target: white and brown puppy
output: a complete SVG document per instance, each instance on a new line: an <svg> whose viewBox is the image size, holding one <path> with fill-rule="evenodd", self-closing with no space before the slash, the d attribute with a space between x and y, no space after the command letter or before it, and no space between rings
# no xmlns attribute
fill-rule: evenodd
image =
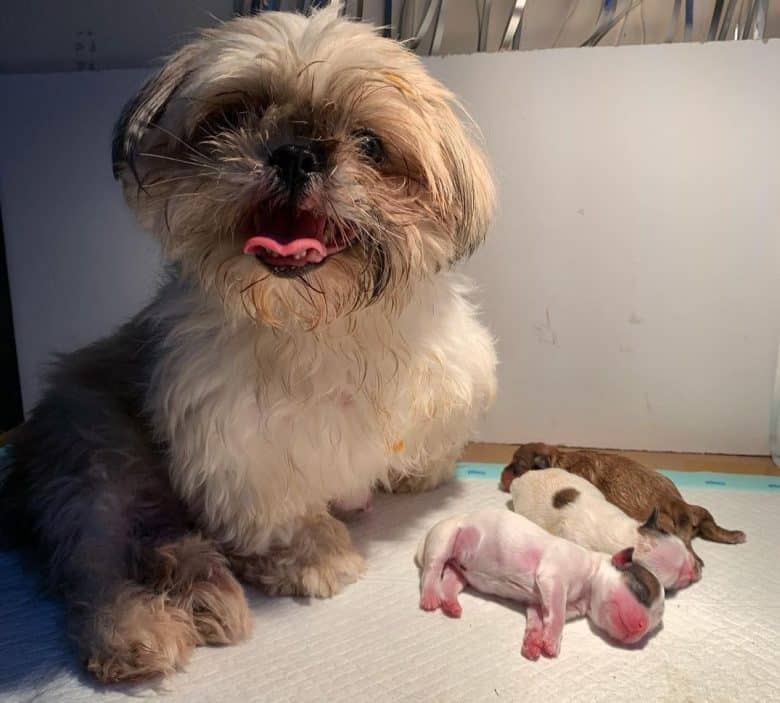
<svg viewBox="0 0 780 703"><path fill-rule="evenodd" d="M526 624L522 655L535 660L542 654L553 657L558 656L563 627L567 618L585 615L600 629L621 643L636 643L660 624L664 608L664 593L658 580L651 572L631 560L631 549L624 550L610 558L550 534L524 517L506 510L486 509L469 514L447 519L435 525L419 544L416 561L422 569L420 607L425 610L441 609L450 616L459 617L462 609L456 596L467 584L479 591L527 603Z"/></svg>
<svg viewBox="0 0 780 703"><path fill-rule="evenodd" d="M588 481L561 469L552 468L541 471L530 471L513 480L510 486L514 510L553 534L595 551L613 554L628 547L633 547L633 559L654 573L666 589L684 588L700 578L701 571L695 558L679 537L663 531L657 524L657 509L644 524L632 519L616 506L608 502L600 491Z"/></svg>
<svg viewBox="0 0 780 703"><path fill-rule="evenodd" d="M528 471L554 467L564 469L589 481L601 491L606 499L635 519L645 520L654 508L658 508L658 521L668 532L676 534L693 552L690 541L697 536L716 542L735 544L746 542L744 531L723 529L705 508L687 503L675 485L668 477L625 456L589 450L570 450L536 442L520 445L501 474L501 488L507 492L513 479Z"/></svg>
<svg viewBox="0 0 780 703"><path fill-rule="evenodd" d="M116 128L113 165L132 209L159 240L171 265L169 280L149 306L112 336L61 360L51 378L50 388L15 442L16 465L1 487L0 514L23 537L32 537L47 561L51 583L65 594L71 610L70 628L90 671L104 681L169 673L184 662L196 644L234 642L248 635L251 616L232 572L269 593L328 597L359 577L364 565L345 528L327 508L362 506L376 484L407 490L428 489L448 478L474 423L494 395L495 349L468 299L470 283L450 268L481 243L493 211L493 186L484 158L460 122L455 97L429 76L414 54L363 24L340 18L335 7L313 14L266 13L225 23L177 52L127 106Z"/></svg>

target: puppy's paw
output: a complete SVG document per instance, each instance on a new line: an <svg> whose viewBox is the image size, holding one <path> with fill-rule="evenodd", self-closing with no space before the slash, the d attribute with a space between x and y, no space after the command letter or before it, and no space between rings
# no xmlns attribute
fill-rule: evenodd
<svg viewBox="0 0 780 703"><path fill-rule="evenodd" d="M274 545L266 554L259 556L241 557L231 556L230 561L239 577L263 590L269 595L308 596L323 598L331 597L341 591L345 586L358 580L365 570L365 560L354 548L346 528L340 521L324 513L305 517L301 522L299 528L285 545Z"/></svg>
<svg viewBox="0 0 780 703"><path fill-rule="evenodd" d="M423 592L419 605L422 610L429 611L434 611L440 607L441 603L440 599L437 594L430 592Z"/></svg>
<svg viewBox="0 0 780 703"><path fill-rule="evenodd" d="M542 641L542 653L548 657L557 657L560 651L560 637L549 633L544 633Z"/></svg>
<svg viewBox="0 0 780 703"><path fill-rule="evenodd" d="M541 656L543 645L543 638L541 630L526 630L521 651L523 657L532 661L536 661Z"/></svg>
<svg viewBox="0 0 780 703"><path fill-rule="evenodd" d="M448 616L455 618L460 618L462 613L462 608L457 599L449 599L442 601L441 606L442 611Z"/></svg>
<svg viewBox="0 0 780 703"><path fill-rule="evenodd" d="M747 537L744 531L735 530L730 532L731 534L731 538L730 542L734 544L741 544L747 542Z"/></svg>

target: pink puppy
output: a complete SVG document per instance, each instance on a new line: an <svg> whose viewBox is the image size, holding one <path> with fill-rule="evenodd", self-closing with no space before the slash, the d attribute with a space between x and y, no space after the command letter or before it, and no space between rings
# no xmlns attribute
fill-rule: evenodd
<svg viewBox="0 0 780 703"><path fill-rule="evenodd" d="M611 557L590 551L564 539L553 536L522 516L505 510L485 509L467 515L446 519L433 527L419 545L416 560L422 569L420 607L425 610L441 609L450 616L459 617L462 609L456 596L467 585L482 592L516 600L527 604L527 620L522 652L524 657L534 660L541 654L552 657L559 653L563 625L568 618L585 615L600 629L620 643L635 643L660 624L664 608L664 592L658 580L650 571L631 561L632 549L627 549Z"/></svg>

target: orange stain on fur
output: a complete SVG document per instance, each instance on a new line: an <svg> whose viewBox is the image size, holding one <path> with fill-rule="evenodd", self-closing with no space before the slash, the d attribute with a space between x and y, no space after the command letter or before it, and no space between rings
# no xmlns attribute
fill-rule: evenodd
<svg viewBox="0 0 780 703"><path fill-rule="evenodd" d="M398 440L392 444L392 451L397 454L397 453L401 453L405 448L405 442L402 440Z"/></svg>

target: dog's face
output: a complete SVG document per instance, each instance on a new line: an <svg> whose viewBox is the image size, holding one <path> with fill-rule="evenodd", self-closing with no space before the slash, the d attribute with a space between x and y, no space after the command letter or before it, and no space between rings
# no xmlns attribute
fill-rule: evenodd
<svg viewBox="0 0 780 703"><path fill-rule="evenodd" d="M493 208L492 182L484 160L458 120L452 95L426 73L416 57L396 42L378 36L369 26L338 18L334 9L325 9L308 18L287 13L269 13L230 21L177 52L126 108L117 125L114 146L114 168L143 224L161 238L166 256L203 287L220 295L228 311L278 327L293 323L314 326L379 300L397 310L415 283L469 254L483 239Z"/></svg>

